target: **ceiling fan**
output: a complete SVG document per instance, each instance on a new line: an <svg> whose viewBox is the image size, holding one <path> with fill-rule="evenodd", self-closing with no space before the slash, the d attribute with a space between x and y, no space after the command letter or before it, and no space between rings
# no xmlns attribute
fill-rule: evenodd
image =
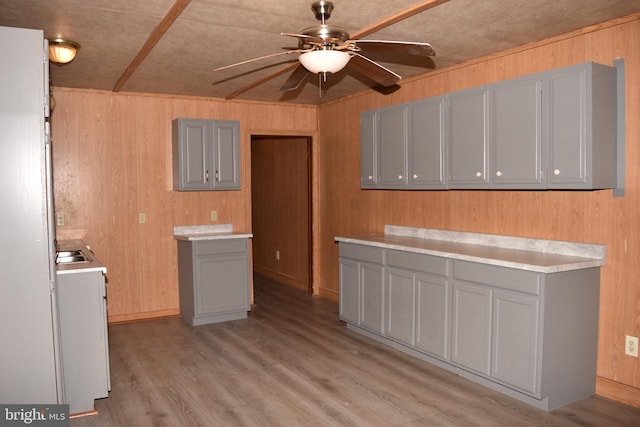
<svg viewBox="0 0 640 427"><path fill-rule="evenodd" d="M218 71L260 60L295 53L299 53L297 65L280 89L284 91L290 91L298 88L310 73L318 74L321 92L323 83L327 81L328 76L338 72L347 66L369 78L382 87L391 87L403 78L398 74L365 56L364 53L377 51L402 53L417 56L434 56L435 52L429 43L397 41L353 39L346 30L340 27L326 24L335 6L331 1L320 0L313 3L311 9L321 24L316 26L307 28L298 33L281 33L281 35L296 38L298 42L298 48L255 58L214 69L213 71Z"/></svg>

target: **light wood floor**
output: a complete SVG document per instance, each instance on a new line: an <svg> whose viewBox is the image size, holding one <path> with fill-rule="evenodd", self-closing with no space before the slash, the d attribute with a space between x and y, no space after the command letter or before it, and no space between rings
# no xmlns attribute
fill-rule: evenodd
<svg viewBox="0 0 640 427"><path fill-rule="evenodd" d="M255 284L255 305L248 319L192 328L176 318L115 325L109 328L112 383L110 397L95 401L98 414L71 420L71 426L225 426L484 426L640 426L640 411L600 397L590 397L550 413L538 410L350 331L338 319L338 306L334 303L306 295L297 290L256 277Z"/></svg>

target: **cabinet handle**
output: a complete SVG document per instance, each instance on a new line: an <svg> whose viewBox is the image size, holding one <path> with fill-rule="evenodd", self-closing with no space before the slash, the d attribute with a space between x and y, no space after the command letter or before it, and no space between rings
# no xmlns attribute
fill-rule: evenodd
<svg viewBox="0 0 640 427"><path fill-rule="evenodd" d="M368 178L368 180L373 180L373 176L369 175Z"/></svg>
<svg viewBox="0 0 640 427"><path fill-rule="evenodd" d="M482 177L482 172L476 172L476 177Z"/></svg>
<svg viewBox="0 0 640 427"><path fill-rule="evenodd" d="M560 175L560 171L559 169L555 169L553 173L554 173L555 176Z"/></svg>
<svg viewBox="0 0 640 427"><path fill-rule="evenodd" d="M403 179L403 175L398 175L398 179L401 180Z"/></svg>
<svg viewBox="0 0 640 427"><path fill-rule="evenodd" d="M414 180L418 178L418 175L417 174L413 174L413 178Z"/></svg>
<svg viewBox="0 0 640 427"><path fill-rule="evenodd" d="M500 177L501 175L502 177L502 172L500 171L496 171L496 176Z"/></svg>
<svg viewBox="0 0 640 427"><path fill-rule="evenodd" d="M215 178L216 182L219 182L219 171L216 170L215 174Z"/></svg>
<svg viewBox="0 0 640 427"><path fill-rule="evenodd" d="M205 182L208 182L209 180L209 172L207 169L205 172Z"/></svg>

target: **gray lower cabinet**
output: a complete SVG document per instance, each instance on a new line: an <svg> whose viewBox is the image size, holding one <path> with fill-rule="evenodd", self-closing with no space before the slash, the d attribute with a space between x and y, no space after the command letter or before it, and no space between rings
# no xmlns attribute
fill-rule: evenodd
<svg viewBox="0 0 640 427"><path fill-rule="evenodd" d="M355 324L368 330L378 333L383 333L384 317L383 305L384 291L384 250L372 247L347 244L340 244L339 272L341 285L340 290L339 317L344 321Z"/></svg>
<svg viewBox="0 0 640 427"><path fill-rule="evenodd" d="M450 286L447 276L450 263L446 259L427 255L391 250L387 250L385 315L386 321L384 333L388 338L424 351L433 356L444 359L448 359L448 341L450 318L449 304Z"/></svg>
<svg viewBox="0 0 640 427"><path fill-rule="evenodd" d="M107 397L111 387L109 361L105 279L102 271L90 271L58 274L57 279L59 309L61 350L65 396L65 403L69 404L70 414L89 412L94 411L94 399Z"/></svg>
<svg viewBox="0 0 640 427"><path fill-rule="evenodd" d="M490 369L491 329L491 306L492 302L491 291L487 287L454 281L453 299L452 346L452 362L458 365L483 375L489 375Z"/></svg>
<svg viewBox="0 0 640 427"><path fill-rule="evenodd" d="M182 318L188 323L195 326L205 324L246 318L250 307L250 291L248 249L248 242L246 238L185 241L178 241L178 253L180 308Z"/></svg>
<svg viewBox="0 0 640 427"><path fill-rule="evenodd" d="M595 389L599 299L599 267L551 273L543 273L404 251L340 242L340 318L357 331L361 328L383 342L542 409L551 410L593 394ZM363 322L363 309L375 313ZM368 276L364 272L373 265L375 273ZM378 330L379 318L385 327Z"/></svg>
<svg viewBox="0 0 640 427"><path fill-rule="evenodd" d="M183 191L233 190L240 190L240 152L239 121L178 118L172 121L173 169L173 176L174 190Z"/></svg>
<svg viewBox="0 0 640 427"><path fill-rule="evenodd" d="M479 374L499 381L507 385L537 396L540 381L537 377L541 334L541 294L545 276L539 273L461 261L454 261L454 297L453 316L452 361Z"/></svg>

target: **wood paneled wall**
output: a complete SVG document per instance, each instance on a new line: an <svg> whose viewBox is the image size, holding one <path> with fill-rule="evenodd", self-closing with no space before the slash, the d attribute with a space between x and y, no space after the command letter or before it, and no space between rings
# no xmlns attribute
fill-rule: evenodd
<svg viewBox="0 0 640 427"><path fill-rule="evenodd" d="M253 265L255 271L303 291L308 291L310 283L310 229L310 174L309 137L284 137L271 136L252 139L251 148L252 210L253 252ZM276 259L276 250L280 255Z"/></svg>
<svg viewBox="0 0 640 427"><path fill-rule="evenodd" d="M218 210L218 223L232 223L236 231L251 231L250 135L299 135L312 137L312 163L313 273L314 293L338 301L338 252L334 236L382 232L385 224L391 224L606 244L608 264L602 270L598 361L599 393L640 406L640 359L624 356L624 336L640 334L640 135L640 14L453 67L429 73L425 78L406 80L399 91L387 96L370 92L316 107L104 92L55 88L56 107L52 117L55 198L55 212L65 214L65 225L58 228L59 237L85 237L108 267L109 320L114 321L169 315L178 313L176 246L171 234L173 225L210 224L209 211ZM626 59L626 195L616 199L610 191L381 191L360 189L359 115L362 111L433 96L478 85L587 61L611 64L616 57ZM176 117L197 117L241 120L242 192L177 193L171 190L170 120ZM139 225L137 216L144 211L148 222Z"/></svg>
<svg viewBox="0 0 640 427"><path fill-rule="evenodd" d="M636 388L635 404L640 405L640 359L624 355L624 335L640 336L640 14L574 33L432 73L426 77L403 83L401 89L389 96L370 93L322 106L320 110L322 161L320 165L321 193L320 225L323 231L321 245L322 295L335 298L338 291L338 249L333 237L382 232L385 224L390 224L604 244L607 248L607 265L602 269L598 366L598 373L601 377ZM587 61L593 61L611 65L616 58L624 58L626 67L626 193L624 197L614 198L611 191L393 191L359 190L359 113L363 111L433 96L483 84Z"/></svg>
<svg viewBox="0 0 640 427"><path fill-rule="evenodd" d="M211 224L210 211L218 211L218 223L231 223L236 231L251 232L251 214L250 135L255 134L315 135L317 127L317 111L315 107L244 102L227 102L209 99L154 96L54 88L55 107L52 116L52 136L54 179L55 213L65 215L65 225L57 228L58 238L84 238L108 268L108 315L111 322L178 314L177 249L172 232L175 225ZM208 118L239 120L241 124L241 191L191 192L172 192L171 120L177 117ZM138 223L138 213L146 213L146 223Z"/></svg>

